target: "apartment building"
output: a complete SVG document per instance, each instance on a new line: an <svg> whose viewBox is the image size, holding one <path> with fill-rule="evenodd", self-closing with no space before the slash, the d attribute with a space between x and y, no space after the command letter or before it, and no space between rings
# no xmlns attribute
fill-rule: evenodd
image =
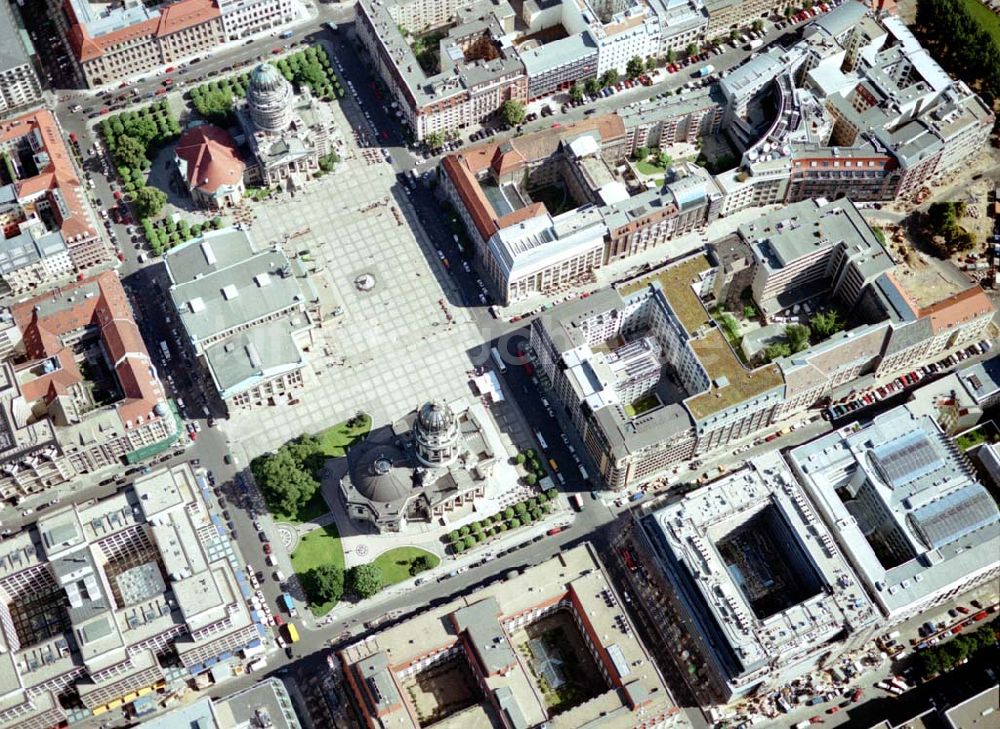
<svg viewBox="0 0 1000 729"><path fill-rule="evenodd" d="M664 58L671 50L678 54L683 53L690 44L700 45L700 42L708 37L706 33L709 22L708 13L702 0L689 0L685 2L654 0L649 4L653 7L659 23L659 48L656 55Z"/></svg>
<svg viewBox="0 0 1000 729"><path fill-rule="evenodd" d="M6 115L16 110L41 102L41 88L36 70L33 47L20 15L20 7L5 2L0 9L0 115Z"/></svg>
<svg viewBox="0 0 1000 729"><path fill-rule="evenodd" d="M576 727L600 724L608 729L624 729L639 726L683 728L692 725L672 702L662 678L622 607L622 602L591 544L581 545L458 599L425 611L338 651L349 693L365 727L397 726L401 729L416 729L429 723L420 699L426 688L448 680L449 691L463 691L461 722L472 726L489 726L496 718L500 726L512 728L544 725ZM583 670L589 677L589 698L570 702L556 717L551 715L541 685L559 685ZM532 639L528 627L543 636L554 630L568 636L581 649L571 657L556 645L544 648L544 638ZM433 717L440 721L457 715L454 710L444 709Z"/></svg>
<svg viewBox="0 0 1000 729"><path fill-rule="evenodd" d="M147 6L140 3L114 8L105 13L81 0L69 0L64 3L57 0L48 0L50 14L64 35L81 83L88 87L93 87L115 84L163 65L179 62L191 56L210 51L225 41L220 9L215 0L185 0L160 6Z"/></svg>
<svg viewBox="0 0 1000 729"><path fill-rule="evenodd" d="M149 729L174 729L180 726L208 729L301 729L301 724L287 689L281 679L274 677L259 680L249 687L214 699L208 696L159 714L142 722Z"/></svg>
<svg viewBox="0 0 1000 729"><path fill-rule="evenodd" d="M792 296L800 299L822 295L825 291L841 300L848 309L856 306L864 289L895 264L851 201L843 199L832 203L810 200L792 204L777 214L767 215L738 227L738 234L749 246L754 258L753 298L766 316L781 308L788 308L778 302Z"/></svg>
<svg viewBox="0 0 1000 729"><path fill-rule="evenodd" d="M531 341L538 358L538 368L552 383L553 391L568 411L603 481L612 489L626 489L647 481L676 464L757 431L769 424L785 390L779 369L773 364L751 370L742 365L709 316L700 296L712 286L713 267L703 254L694 255L587 298L561 304L532 322ZM633 395L615 375L613 364L618 349L651 336L659 350L659 359L673 376L668 379L660 372L650 398L637 410ZM651 389L644 386L641 393L647 397Z"/></svg>
<svg viewBox="0 0 1000 729"><path fill-rule="evenodd" d="M954 282L943 285L935 268L894 263L852 203L844 199L829 203L806 201L795 203L739 228L739 235L753 261L751 289L756 305L767 321L779 322L761 330L783 332L785 323L811 323L803 307L835 304L840 312L851 312L851 328L790 356L778 359L786 385L785 398L777 414L781 418L818 403L823 397L842 397L850 388L861 389L911 369L914 363L931 360L942 352L982 339L993 317L994 309L980 287ZM716 295L732 299L728 293L716 291Z"/></svg>
<svg viewBox="0 0 1000 729"><path fill-rule="evenodd" d="M117 272L108 271L14 305L11 312L21 336L15 348L15 359L5 366L2 393L6 439L0 458L0 495L13 500L67 482L75 477L121 464L122 460L161 447L165 448L177 438L178 426L139 332Z"/></svg>
<svg viewBox="0 0 1000 729"><path fill-rule="evenodd" d="M112 7L96 5L79 0L46 0L49 14L53 18L74 61L79 83L88 87L115 84L162 66L183 62L191 57L214 50L223 43L284 25L300 16L303 11L299 0L181 0L159 4L128 3Z"/></svg>
<svg viewBox="0 0 1000 729"><path fill-rule="evenodd" d="M459 214L476 246L476 251L503 304L590 278L594 270L612 261L634 255L704 225L717 217L722 196L708 173L693 165L677 165L677 179L662 186L648 186L633 174L622 174L628 141L621 117L609 115L514 138L501 144L485 144L444 158L441 163L442 189ZM550 190L563 190L573 210L549 209L543 201Z"/></svg>
<svg viewBox="0 0 1000 729"><path fill-rule="evenodd" d="M170 250L163 258L171 284L170 294L188 344L199 364L207 370L220 397L230 410L255 408L289 402L304 387L305 353L311 345L311 330L319 318L318 297L310 279L300 267L297 259L291 262L277 246L259 250L247 232L233 228L210 232Z"/></svg>
<svg viewBox="0 0 1000 729"><path fill-rule="evenodd" d="M649 101L632 108L621 109L618 113L626 129L627 141L626 150L631 156L638 148L661 149L677 143L693 144L703 137L715 134L721 127L724 102L718 90L718 86L714 84L706 88L697 89L679 96L669 95L665 98Z"/></svg>
<svg viewBox="0 0 1000 729"><path fill-rule="evenodd" d="M519 5L519 14L503 0L481 0L466 7L456 2L428 2L421 0L359 0L354 29L418 140L483 122L498 110L504 101L535 99L612 70L625 75L629 60L654 58L686 46L701 36L708 19L697 0L683 4L639 0L574 2L529 0ZM419 60L413 52L414 34L437 30L442 35L435 64L426 53Z"/></svg>
<svg viewBox="0 0 1000 729"><path fill-rule="evenodd" d="M223 31L227 40L236 40L271 29L277 28L294 21L300 16L301 5L294 0L219 0L219 6Z"/></svg>
<svg viewBox="0 0 1000 729"><path fill-rule="evenodd" d="M881 625L881 617L835 544L832 529L824 524L780 454L772 451L675 502L628 522L615 539L619 554L627 555L625 576L656 635L655 647L665 661L672 661L702 706L726 705L755 692L778 689L811 671L833 666L845 652L861 647ZM641 565L644 577L636 576Z"/></svg>
<svg viewBox="0 0 1000 729"><path fill-rule="evenodd" d="M706 38L715 38L728 35L730 30L745 28L751 25L754 20L777 16L782 14L787 4L779 0L704 0L704 7L708 17L708 22L704 32Z"/></svg>
<svg viewBox="0 0 1000 729"><path fill-rule="evenodd" d="M0 190L0 224L3 230L0 245L0 276L10 293L21 294L46 286L114 260L114 249L102 236L95 222L84 190L56 119L49 110L43 109L26 115L0 122L0 153L6 160L14 179Z"/></svg>
<svg viewBox="0 0 1000 729"><path fill-rule="evenodd" d="M980 287L956 283L944 286L935 269L894 263L848 199L830 203L803 201L742 226L737 237L712 244L709 257L700 252L579 300L559 304L532 323L531 340L539 371L552 383L553 393L568 412L602 480L611 489L626 489L658 477L693 456L726 447L829 398L839 398L884 383L945 352L984 338L996 311ZM779 323L762 327L754 336L768 332L782 339L786 323L810 323L803 305L820 308L836 306L850 327L765 366L746 366L732 347L740 346L748 362L761 361L745 346L750 335L730 344L710 312L730 302L742 302L747 289L766 320ZM637 391L626 393L611 364L621 346L653 337L666 374L650 389L645 381Z"/></svg>
<svg viewBox="0 0 1000 729"><path fill-rule="evenodd" d="M993 498L971 472L968 462L931 416L914 414L906 404L879 415L864 427L839 430L791 450L787 460L833 538L883 619L884 630L954 599L957 595L1000 576L1000 513Z"/></svg>
<svg viewBox="0 0 1000 729"><path fill-rule="evenodd" d="M719 83L725 101L724 127L743 155L738 172L721 175L719 186L725 188L724 215L763 201L790 202L813 198L835 199L848 194L854 200L891 200L916 194L930 179L947 173L976 155L987 140L995 119L991 110L962 81L953 81L922 47L904 24L893 16L875 17L863 4L849 0L807 26L800 41L789 48L771 48L746 62ZM773 93L777 113L762 137L747 120L748 109L766 92Z"/></svg>
<svg viewBox="0 0 1000 729"><path fill-rule="evenodd" d="M386 84L417 139L421 140L433 133L440 133L477 124L491 116L508 100L528 100L528 82L523 65L512 48L494 41L505 32L494 12L484 12L450 27L440 45L438 67L422 69L401 30L418 32L448 24L458 7L448 3L411 2L374 2L363 0L357 4L355 30L380 76Z"/></svg>
<svg viewBox="0 0 1000 729"><path fill-rule="evenodd" d="M248 608L234 551L225 532L216 528L190 466L186 464L142 476L130 486L109 497L48 512L37 523L4 541L0 547L0 637L8 695L0 714L0 726L39 729L66 722L65 697L70 696L96 716L163 690L178 664L190 680L238 652L261 646L261 632Z"/></svg>

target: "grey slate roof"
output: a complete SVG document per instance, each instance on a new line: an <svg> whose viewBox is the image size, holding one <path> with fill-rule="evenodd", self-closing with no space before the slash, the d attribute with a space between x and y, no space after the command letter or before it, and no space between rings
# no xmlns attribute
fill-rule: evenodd
<svg viewBox="0 0 1000 729"><path fill-rule="evenodd" d="M261 321L270 315L286 310L291 311L304 305L307 294L286 256L277 247L257 252L246 232L233 229L213 232L193 240L166 254L164 258L172 282L171 295L188 335L194 343L239 326Z"/></svg>

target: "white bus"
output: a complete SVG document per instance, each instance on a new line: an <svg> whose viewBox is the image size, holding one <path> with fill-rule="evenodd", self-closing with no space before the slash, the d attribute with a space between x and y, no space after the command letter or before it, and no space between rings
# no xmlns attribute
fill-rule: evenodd
<svg viewBox="0 0 1000 729"><path fill-rule="evenodd" d="M507 369L506 365L503 361L499 352L496 347L491 347L491 355L497 367L501 373L505 373Z"/></svg>
<svg viewBox="0 0 1000 729"><path fill-rule="evenodd" d="M168 363L171 359L169 348L166 342L161 340L159 343L159 346L165 359Z"/></svg>
<svg viewBox="0 0 1000 729"><path fill-rule="evenodd" d="M547 450L548 446L541 432L537 431L536 430L535 435L537 440L543 450Z"/></svg>

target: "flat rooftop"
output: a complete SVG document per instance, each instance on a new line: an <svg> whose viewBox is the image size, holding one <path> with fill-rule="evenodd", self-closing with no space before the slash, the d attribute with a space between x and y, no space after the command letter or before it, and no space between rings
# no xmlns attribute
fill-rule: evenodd
<svg viewBox="0 0 1000 729"><path fill-rule="evenodd" d="M990 493L974 479L952 443L930 416L916 414L905 404L877 416L868 426L855 431L846 427L791 450L787 457L828 525L836 525L835 536L885 615L898 615L936 594L947 591L1000 564L1000 512ZM874 524L873 514L886 515Z"/></svg>
<svg viewBox="0 0 1000 729"><path fill-rule="evenodd" d="M738 359L720 330L714 329L703 336L691 341L691 346L714 384L708 391L691 397L685 401L695 419L704 418L779 387L785 383L778 365L770 364L754 369L748 369Z"/></svg>
<svg viewBox="0 0 1000 729"><path fill-rule="evenodd" d="M744 366L733 351L725 337L717 327L704 330L713 320L693 287L712 266L709 260L702 252L680 262L668 265L616 287L619 293L627 298L656 283L665 300L691 338L688 343L703 366L710 381L709 389L685 399L685 405L696 420L702 420L740 403L782 386L784 382L780 369L772 363L752 370Z"/></svg>
<svg viewBox="0 0 1000 729"><path fill-rule="evenodd" d="M676 558L661 562L667 578L679 587L676 592L733 682L778 661L785 652L798 661L807 653L823 652L844 629L859 632L880 619L836 549L829 531L822 525L779 453L773 452L754 459L744 467L643 518L644 531L662 552Z"/></svg>
<svg viewBox="0 0 1000 729"><path fill-rule="evenodd" d="M638 704L643 704L643 715L648 718L673 709L665 686L614 595L613 588L592 548L587 543L567 551L543 563L445 605L425 611L400 624L373 634L339 653L348 666L357 666L369 683L382 684L378 695L393 697L403 681L396 675L424 657L452 648L460 639L456 626L479 625L471 639L484 638L501 641L505 650L497 654L498 664L507 665L513 655L510 641L513 630L504 626L509 619L559 599L572 601L577 618L587 624L586 632L613 677L615 687L553 719L555 726L600 726L615 729L635 726ZM532 726L549 720L541 695L521 661L515 660L511 671L486 677L487 690L501 702L512 702L511 710L521 718L519 726ZM417 728L410 713L399 703L397 707L379 717L387 725Z"/></svg>
<svg viewBox="0 0 1000 729"><path fill-rule="evenodd" d="M616 287L623 297L630 296L654 283L658 283L676 315L688 333L692 334L710 322L711 318L692 287L698 276L712 268L711 263L704 254L693 256L678 264L666 266Z"/></svg>

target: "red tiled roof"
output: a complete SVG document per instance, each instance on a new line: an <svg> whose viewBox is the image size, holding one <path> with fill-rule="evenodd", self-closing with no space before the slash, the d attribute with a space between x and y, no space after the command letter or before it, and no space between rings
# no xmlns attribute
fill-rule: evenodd
<svg viewBox="0 0 1000 729"><path fill-rule="evenodd" d="M588 131L596 131L604 142L617 138L623 138L625 133L624 124L617 113L583 120L563 127L554 127L501 142L484 144L443 158L441 164L455 187L478 232L484 240L489 238L498 228L525 219L518 216L518 211L498 220L495 210L481 189L478 176L489 169L498 177L551 155L563 140Z"/></svg>
<svg viewBox="0 0 1000 729"><path fill-rule="evenodd" d="M918 316L930 318L933 333L935 334L972 321L982 316L992 314L994 309L988 297L978 284L928 306L918 310Z"/></svg>
<svg viewBox="0 0 1000 729"><path fill-rule="evenodd" d="M181 136L176 149L176 154L187 163L187 182L190 188L197 188L211 194L216 192L221 185L236 185L242 178L246 165L241 161L236 144L227 132L213 125L203 124L188 130Z"/></svg>
<svg viewBox="0 0 1000 729"><path fill-rule="evenodd" d="M83 26L75 21L75 16L71 13L67 14L71 21L68 37L72 49L80 61L88 61L103 55L105 49L118 44L148 36L163 37L211 20L222 15L216 0L180 0L161 9L159 16L130 25L96 37L91 37ZM65 1L64 7L71 4Z"/></svg>
<svg viewBox="0 0 1000 729"><path fill-rule="evenodd" d="M15 305L11 310L15 321L22 332L27 355L34 362L54 356L58 358L61 368L23 383L22 392L28 401L43 399L48 402L67 391L84 378L76 365L72 349L63 345L62 337L89 325L97 326L125 398L115 405L123 424L137 424L139 416L147 421L154 417L154 406L164 399L161 385L153 373L148 354L131 312L127 297L116 272L106 271L95 276ZM59 302L43 315L40 306L44 304Z"/></svg>
<svg viewBox="0 0 1000 729"><path fill-rule="evenodd" d="M90 238L98 234L84 200L84 191L55 119L50 111L43 109L23 116L0 123L0 143L5 142L37 132L49 161L35 176L18 181L15 187L18 200L26 199L42 193L51 200L53 195L59 194L65 203L69 215L63 216L59 205L51 205L51 210L63 235L69 244L82 237Z"/></svg>
<svg viewBox="0 0 1000 729"><path fill-rule="evenodd" d="M214 0L181 0L162 9L156 33L160 37L201 24L221 15L221 11Z"/></svg>

